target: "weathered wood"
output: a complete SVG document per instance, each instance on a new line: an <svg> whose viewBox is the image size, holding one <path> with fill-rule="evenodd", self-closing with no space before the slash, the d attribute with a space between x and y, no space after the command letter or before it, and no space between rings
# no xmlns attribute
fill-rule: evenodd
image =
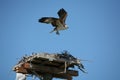
<svg viewBox="0 0 120 80"><path fill-rule="evenodd" d="M16 67L15 70L17 73L21 73L26 74L28 73L26 69L23 67Z"/></svg>
<svg viewBox="0 0 120 80"><path fill-rule="evenodd" d="M64 73L64 68L62 69L60 69L56 67L47 66L41 65L39 65L27 63L25 65L24 63L24 68L27 69L36 71L41 72L55 74L59 74ZM66 70L66 74L68 74L72 76L78 76L78 71L70 70Z"/></svg>
<svg viewBox="0 0 120 80"><path fill-rule="evenodd" d="M64 67L63 69L60 69L56 67L47 66L41 65L32 64L28 63L24 63L21 67L16 67L16 72L20 73L29 74L34 74L32 72L34 71L35 72L39 75L42 76L46 74L46 73L51 74L52 74L53 77L59 78L63 79L72 80L72 76L78 76L78 71L72 70L66 70L66 74L64 71Z"/></svg>
<svg viewBox="0 0 120 80"><path fill-rule="evenodd" d="M78 66L78 68L80 64L81 64L79 59L75 58L71 55L66 53L60 54L49 54L46 53L42 54L34 54L31 56L26 56L22 58L14 68L16 70L13 70L20 73L29 74L30 74L38 76L39 78L43 77L41 78L46 79L46 76L47 78L51 78L51 80L55 77L55 78L59 78L63 79L72 80L73 75L74 76L78 76L78 71L73 70L69 70L69 68L74 68L74 66ZM50 77L51 74L52 77ZM49 76L47 76L48 74Z"/></svg>

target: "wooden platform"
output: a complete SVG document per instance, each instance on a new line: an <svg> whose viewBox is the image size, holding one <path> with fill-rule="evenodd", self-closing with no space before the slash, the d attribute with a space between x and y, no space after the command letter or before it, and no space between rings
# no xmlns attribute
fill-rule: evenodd
<svg viewBox="0 0 120 80"><path fill-rule="evenodd" d="M13 69L15 72L27 74L31 74L39 76L45 76L43 75L48 74L52 75L52 77L65 79L72 80L73 75L74 76L78 76L78 71L68 69L71 67L74 67L74 65L78 64L77 58L76 61L73 57L73 59L70 58L69 60L67 57L63 58L65 57L61 57L55 54L49 54L45 53L43 54L33 54L32 56L24 57L22 57L24 58L20 60L16 66L15 64L15 67Z"/></svg>

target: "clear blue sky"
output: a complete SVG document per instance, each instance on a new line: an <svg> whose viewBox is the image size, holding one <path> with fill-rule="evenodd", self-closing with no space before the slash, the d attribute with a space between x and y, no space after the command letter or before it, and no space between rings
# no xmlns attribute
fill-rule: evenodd
<svg viewBox="0 0 120 80"><path fill-rule="evenodd" d="M0 62L1 60L0 69L1 69L0 80L15 80L15 72L11 71L12 67L17 63L19 59L26 54L30 55L33 52L50 52L48 53L56 52L60 52L63 50L67 50L74 56L83 59L92 61L88 62L84 61L83 63L85 67L89 74L85 74L81 72L79 73L79 77L74 77L74 80L120 80L120 46L120 1L118 0L0 0L0 55ZM60 8L64 8L68 13L68 16L66 22L69 27L69 29L64 31L61 31L59 36L54 33L48 33L54 28L50 25L40 23L38 23L38 19L44 16L51 16L58 17L57 12Z"/></svg>

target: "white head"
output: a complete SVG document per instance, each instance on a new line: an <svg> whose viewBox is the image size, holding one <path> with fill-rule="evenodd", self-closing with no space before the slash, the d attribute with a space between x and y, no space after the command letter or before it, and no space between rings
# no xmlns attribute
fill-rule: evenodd
<svg viewBox="0 0 120 80"><path fill-rule="evenodd" d="M69 28L65 23L65 27L66 29Z"/></svg>

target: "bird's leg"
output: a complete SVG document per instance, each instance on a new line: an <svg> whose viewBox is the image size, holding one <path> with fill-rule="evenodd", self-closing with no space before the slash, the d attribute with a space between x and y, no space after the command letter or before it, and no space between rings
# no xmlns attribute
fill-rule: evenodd
<svg viewBox="0 0 120 80"><path fill-rule="evenodd" d="M51 33L55 31L53 30L51 31L49 32Z"/></svg>
<svg viewBox="0 0 120 80"><path fill-rule="evenodd" d="M56 34L59 35L60 35L59 31L57 29Z"/></svg>
<svg viewBox="0 0 120 80"><path fill-rule="evenodd" d="M54 32L56 29L55 27L50 33Z"/></svg>
<svg viewBox="0 0 120 80"><path fill-rule="evenodd" d="M55 31L56 31L56 34L59 35L60 34L58 30L56 29L58 28L54 28L50 33L51 33Z"/></svg>

